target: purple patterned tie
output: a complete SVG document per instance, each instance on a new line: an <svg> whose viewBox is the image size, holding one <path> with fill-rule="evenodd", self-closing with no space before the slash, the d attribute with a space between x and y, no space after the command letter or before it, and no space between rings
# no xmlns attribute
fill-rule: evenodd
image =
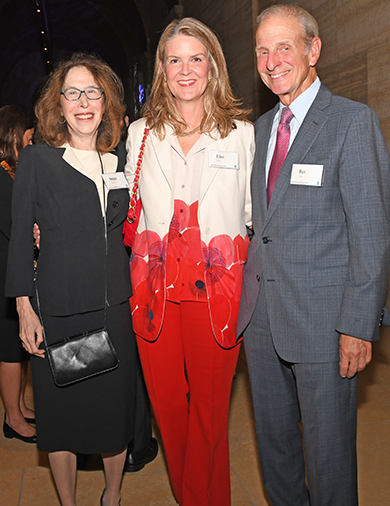
<svg viewBox="0 0 390 506"><path fill-rule="evenodd" d="M277 132L276 144L269 171L267 185L267 199L268 207L270 202L274 188L282 166L286 157L288 149L290 136L290 128L289 124L294 116L289 107L284 107L281 114L281 117Z"/></svg>

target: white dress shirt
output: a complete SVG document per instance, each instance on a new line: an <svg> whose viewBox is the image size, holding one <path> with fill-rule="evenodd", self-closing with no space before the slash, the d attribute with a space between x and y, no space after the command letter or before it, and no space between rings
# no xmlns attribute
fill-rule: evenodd
<svg viewBox="0 0 390 506"><path fill-rule="evenodd" d="M289 107L294 116L290 123L290 131L289 150L307 113L316 97L321 85L321 80L317 77L310 87L302 93L291 103ZM270 166L276 143L277 130L279 125L282 111L285 106L280 101L279 108L275 115L273 122L268 148L266 164L266 179L268 182L268 175Z"/></svg>

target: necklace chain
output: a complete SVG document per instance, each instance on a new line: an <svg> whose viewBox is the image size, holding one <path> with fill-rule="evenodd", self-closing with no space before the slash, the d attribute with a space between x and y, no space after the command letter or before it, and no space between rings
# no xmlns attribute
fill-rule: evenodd
<svg viewBox="0 0 390 506"><path fill-rule="evenodd" d="M194 134L195 133L200 130L200 125L197 126L197 127L187 132L181 132L176 135L182 137L186 136L190 136Z"/></svg>

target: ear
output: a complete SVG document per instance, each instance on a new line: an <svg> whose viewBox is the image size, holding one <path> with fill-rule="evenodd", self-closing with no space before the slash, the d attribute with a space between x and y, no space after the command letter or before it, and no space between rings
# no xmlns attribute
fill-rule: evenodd
<svg viewBox="0 0 390 506"><path fill-rule="evenodd" d="M309 52L310 62L310 66L314 67L316 64L319 58L321 51L322 46L322 42L320 38L318 37L314 37L312 43L311 48Z"/></svg>
<svg viewBox="0 0 390 506"><path fill-rule="evenodd" d="M163 64L161 60L160 59L159 66L160 68L164 74L165 76L165 72Z"/></svg>

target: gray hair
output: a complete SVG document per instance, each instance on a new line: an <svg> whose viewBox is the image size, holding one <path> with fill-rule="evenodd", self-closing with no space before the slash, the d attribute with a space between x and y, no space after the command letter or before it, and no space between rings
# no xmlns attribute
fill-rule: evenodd
<svg viewBox="0 0 390 506"><path fill-rule="evenodd" d="M319 37L319 30L318 23L312 15L304 9L296 5L286 4L277 4L269 7L262 11L257 18L257 27L265 20L273 16L283 17L287 17L295 19L300 23L303 31L303 37L307 53L309 52L314 37Z"/></svg>

